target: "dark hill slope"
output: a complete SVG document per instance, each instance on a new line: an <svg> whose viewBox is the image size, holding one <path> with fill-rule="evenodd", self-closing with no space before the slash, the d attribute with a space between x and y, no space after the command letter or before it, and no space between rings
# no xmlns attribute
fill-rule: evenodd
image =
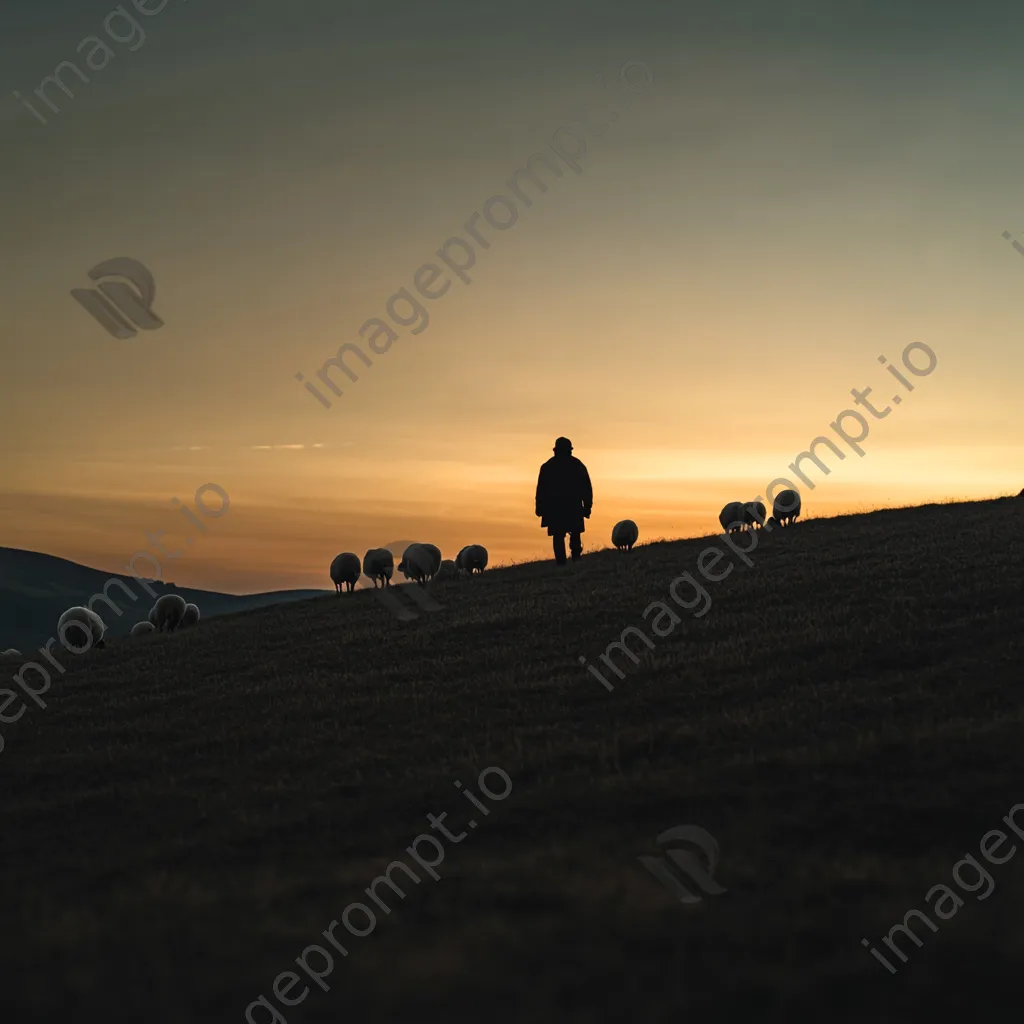
<svg viewBox="0 0 1024 1024"><path fill-rule="evenodd" d="M29 652L54 636L59 617L69 607L86 604L96 594L102 594L111 579L119 581L128 591L115 584L108 586L107 593L120 611L120 615L101 600L93 603L93 608L103 618L111 636L126 636L134 624L147 616L154 599L136 579L129 575L115 575L44 553L0 547L0 651L12 646L29 656ZM154 593L177 592L188 602L196 603L205 618L316 596L320 592L308 590L282 591L248 595L234 595L188 588L179 588L169 584L147 581ZM143 572L151 566L144 560L139 561L139 571Z"/></svg>
<svg viewBox="0 0 1024 1024"><path fill-rule="evenodd" d="M996 887L984 902L954 885L951 869L1024 796L1024 699L1022 695L1024 502L1003 500L898 510L805 523L762 539L749 567L709 586L714 605L700 622L688 617L609 693L579 666L579 653L592 659L695 561L706 540L587 555L577 576L532 563L437 587L443 610L401 625L367 593L308 601L204 622L194 632L123 642L82 656L4 736L4 823L0 835L3 1003L9 1020L236 1021L262 992L288 1021L684 1021L915 1021L977 1018L977 1011L1018 1010L1024 854L990 870ZM716 836L723 856L716 876L729 892L684 907L637 862L663 829L697 824ZM272 983L355 900L376 909L376 932L362 939L336 929L349 954L299 1007L281 1006ZM910 960L892 977L860 944L878 941L939 882L952 886L966 903L934 933L920 925L921 949L901 938ZM405 901L379 885L387 915L363 891L404 849L442 812L458 843L446 842L440 883L396 873ZM493 765L510 774L514 791L484 817L456 789Z"/></svg>

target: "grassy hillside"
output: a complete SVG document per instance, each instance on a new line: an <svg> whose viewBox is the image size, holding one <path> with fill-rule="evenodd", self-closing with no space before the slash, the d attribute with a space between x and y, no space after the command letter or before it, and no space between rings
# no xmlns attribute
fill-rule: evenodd
<svg viewBox="0 0 1024 1024"><path fill-rule="evenodd" d="M707 587L713 604L701 620L688 616L609 692L577 662L582 653L592 662L688 569L710 539L587 555L576 572L539 562L437 586L441 610L400 624L367 593L329 597L207 621L191 632L124 643L83 655L16 724L3 725L4 823L0 834L3 1000L6 1020L237 1021L262 993L288 1023L344 1020L565 1021L731 1021L932 1021L1020 1007L1024 854L989 869L996 887L984 901L955 886L950 872L1023 796L1024 502L1008 499L812 521L761 538L748 566ZM708 829L722 849L716 878L729 891L683 906L637 862L664 829L687 823ZM376 909L376 931L360 939L338 927L333 973L292 1008L273 996L274 979L302 953L355 900ZM914 947L892 976L860 944L879 940L940 882L956 890L965 904ZM444 841L439 881L399 879L405 900L382 888L387 915L363 891L394 859L418 867L405 849L440 813L459 843ZM482 798L477 775L491 765L508 772L514 789L483 816L454 785L457 779Z"/></svg>

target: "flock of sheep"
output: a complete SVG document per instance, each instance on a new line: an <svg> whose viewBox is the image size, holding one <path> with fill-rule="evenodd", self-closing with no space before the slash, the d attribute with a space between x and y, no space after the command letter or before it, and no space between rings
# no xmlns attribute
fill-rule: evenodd
<svg viewBox="0 0 1024 1024"><path fill-rule="evenodd" d="M719 521L725 533L768 527L793 525L801 513L801 501L799 493L787 488L779 493L773 504L773 517L766 520L766 506L759 500L748 502L731 501L721 510ZM638 526L633 520L623 520L614 525L611 537L613 546L619 550L631 550L638 538Z"/></svg>
<svg viewBox="0 0 1024 1024"><path fill-rule="evenodd" d="M726 504L719 516L719 522L726 533L740 532L746 530L766 527L770 529L777 525L784 527L794 524L801 511L801 501L799 493L791 489L780 491L773 502L773 516L766 521L766 506L759 500L748 502L733 501Z"/></svg>
<svg viewBox="0 0 1024 1024"><path fill-rule="evenodd" d="M414 542L406 548L397 567L407 579L423 584L433 579L450 578L460 574L482 573L488 564L488 551L481 545L469 545L461 549L455 560L442 559L440 548L432 544ZM719 520L726 533L765 527L792 525L800 514L801 502L798 492L788 489L780 492L773 504L773 517L766 521L766 506L759 500L745 503L736 501L728 503L720 513ZM346 589L351 593L362 574L372 580L375 587L389 587L395 568L393 552L386 548L368 549L361 562L356 553L344 552L337 555L330 564L330 577L338 593ZM619 550L630 551L637 541L639 534L637 523L627 519L614 524L611 536L613 546Z"/></svg>
<svg viewBox="0 0 1024 1024"><path fill-rule="evenodd" d="M461 548L455 560L443 559L439 547L426 543L412 543L405 549L397 568L406 578L422 584L434 579L452 578L460 574L482 573L488 564L488 552L482 545L474 544ZM338 594L344 587L351 593L361 575L365 574L373 583L375 588L389 586L395 569L393 552L386 548L375 548L367 550L361 563L356 553L344 552L334 558L330 566L330 576Z"/></svg>
<svg viewBox="0 0 1024 1024"><path fill-rule="evenodd" d="M462 548L454 560L443 559L437 546L426 543L412 543L405 549L397 568L408 579L424 585L428 581L482 573L488 564L488 552L482 545L474 544ZM726 533L766 527L793 525L801 513L801 500L798 492L788 489L779 493L773 504L773 517L765 521L766 507L760 500L750 502L730 501L721 511L719 521ZM330 564L330 576L339 594L344 587L351 593L362 573L372 580L375 588L389 586L395 570L394 554L387 547L367 550L361 562L354 552L339 553ZM187 603L179 594L164 594L157 599L146 619L135 624L130 631L131 637L153 632L169 632L195 625L201 619L198 605ZM86 607L76 606L64 612L58 621L58 634L63 639L65 633L81 635L83 649L104 646L105 625L98 614ZM611 537L613 546L619 550L631 550L638 540L639 530L634 520L623 520L614 525ZM20 652L10 647L1 656L20 656Z"/></svg>
<svg viewBox="0 0 1024 1024"><path fill-rule="evenodd" d="M429 581L483 573L488 563L488 551L483 545L473 544L463 547L454 560L442 558L441 550L435 545L427 543L411 543L404 551L396 569L408 579L423 584ZM329 572L337 593L353 591L361 575L366 575L376 587L388 587L395 572L394 555L388 548L373 548L366 551L361 563L357 553L341 552L331 562ZM630 550L637 541L639 533L636 523L631 520L625 520L616 524L612 532L612 545L621 550Z"/></svg>

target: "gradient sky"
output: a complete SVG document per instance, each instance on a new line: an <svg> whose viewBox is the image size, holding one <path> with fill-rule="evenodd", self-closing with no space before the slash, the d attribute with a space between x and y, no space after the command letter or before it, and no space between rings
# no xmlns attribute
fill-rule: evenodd
<svg viewBox="0 0 1024 1024"><path fill-rule="evenodd" d="M1017 492L1024 483L1024 448L1014 432L1024 358L1024 259L1000 235L1007 229L1024 242L1023 12L1001 3L819 3L491 2L172 0L150 18L125 5L147 34L137 51L107 38L116 56L51 113L31 94L41 80L102 29L111 2L13 0L0 13L3 228L0 545L40 550L115 571L159 529L172 549L196 539L165 577L182 584L236 592L328 584L332 556L406 538L434 541L450 557L465 543L485 543L494 563L551 555L532 509L536 473L560 433L571 437L596 486L586 546L605 546L616 519L636 518L643 539L711 533L727 500L753 498L851 402L850 389L872 386L881 405L900 389L879 364L918 340L934 348L939 364L846 461L804 496L805 515ZM602 88L626 61L645 61L655 78L581 158L504 233L485 228L492 247L429 308L430 325L415 337L407 330L325 409L294 378L314 373L384 305L467 219L586 102L598 118L624 94ZM134 256L154 272L162 330L111 339L68 294L98 261ZM170 505L211 481L228 491L232 508L200 537ZM43 125L10 94L16 89L50 119Z"/></svg>

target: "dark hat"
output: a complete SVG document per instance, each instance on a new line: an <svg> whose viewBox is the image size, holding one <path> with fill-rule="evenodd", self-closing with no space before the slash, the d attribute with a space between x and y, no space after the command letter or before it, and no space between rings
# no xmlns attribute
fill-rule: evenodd
<svg viewBox="0 0 1024 1024"><path fill-rule="evenodd" d="M571 452L573 448L572 442L567 437L558 437L555 442L553 451L557 453L561 451L566 451Z"/></svg>

